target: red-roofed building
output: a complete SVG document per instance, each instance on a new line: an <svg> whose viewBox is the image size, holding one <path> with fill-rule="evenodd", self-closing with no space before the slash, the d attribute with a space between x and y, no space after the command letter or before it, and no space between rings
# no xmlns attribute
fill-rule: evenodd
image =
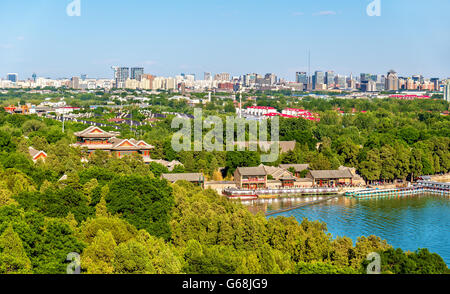
<svg viewBox="0 0 450 294"><path fill-rule="evenodd" d="M32 159L32 161L36 163L39 160L45 161L47 157L47 155L44 151L40 151L33 148L34 147L29 147L29 153Z"/></svg>
<svg viewBox="0 0 450 294"><path fill-rule="evenodd" d="M97 150L105 151L114 155L120 158L130 155L137 154L141 155L146 163L151 163L150 152L154 147L143 141L139 141L132 139L120 139L115 137L120 133L112 132L107 132L95 126L91 126L83 131L74 134L78 139L76 145L74 146L87 148L89 155Z"/></svg>
<svg viewBox="0 0 450 294"><path fill-rule="evenodd" d="M258 106L251 106L246 109L247 114L258 116L261 116L272 113L277 113L277 111L274 107Z"/></svg>
<svg viewBox="0 0 450 294"><path fill-rule="evenodd" d="M301 109L291 108L287 108L283 110L282 114L285 115L293 117L300 118L312 121L320 121L320 117L318 113L313 113L307 110Z"/></svg>

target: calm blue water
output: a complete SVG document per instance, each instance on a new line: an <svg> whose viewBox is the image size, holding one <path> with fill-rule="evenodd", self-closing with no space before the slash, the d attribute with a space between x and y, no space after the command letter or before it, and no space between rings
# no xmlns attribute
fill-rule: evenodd
<svg viewBox="0 0 450 294"><path fill-rule="evenodd" d="M432 252L438 253L450 266L450 197L424 196L419 196L400 198L360 200L341 198L317 205L310 206L287 212L281 213L274 216L294 216L300 223L304 217L313 220L317 220L327 223L328 230L334 237L341 236L347 236L356 241L357 237L375 235L387 240L388 243L396 248L401 248L405 251L414 251L420 248L427 248Z"/></svg>

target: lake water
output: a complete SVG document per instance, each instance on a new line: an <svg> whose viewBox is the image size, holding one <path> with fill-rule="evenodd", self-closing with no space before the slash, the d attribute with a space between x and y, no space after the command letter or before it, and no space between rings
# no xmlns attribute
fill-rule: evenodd
<svg viewBox="0 0 450 294"><path fill-rule="evenodd" d="M357 237L375 235L387 240L388 243L396 248L401 248L405 251L414 251L420 248L427 248L432 252L438 253L450 266L450 197L422 195L400 198L392 198L365 200L359 200L342 197L318 204L304 207L275 215L270 217L283 216L289 217L294 216L300 223L304 217L313 220L317 220L327 223L328 230L334 237L341 236L347 236L356 241ZM301 203L305 199L283 200L246 203L252 211L274 211Z"/></svg>

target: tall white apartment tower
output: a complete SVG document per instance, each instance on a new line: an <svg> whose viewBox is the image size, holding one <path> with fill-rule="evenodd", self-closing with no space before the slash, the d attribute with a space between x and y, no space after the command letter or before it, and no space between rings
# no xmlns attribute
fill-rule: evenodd
<svg viewBox="0 0 450 294"><path fill-rule="evenodd" d="M447 80L446 85L444 87L444 100L450 103L450 80Z"/></svg>

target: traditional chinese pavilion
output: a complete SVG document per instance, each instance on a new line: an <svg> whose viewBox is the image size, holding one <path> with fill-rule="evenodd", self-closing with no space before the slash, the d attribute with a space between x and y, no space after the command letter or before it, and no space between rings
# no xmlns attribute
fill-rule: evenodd
<svg viewBox="0 0 450 294"><path fill-rule="evenodd" d="M108 152L120 158L128 155L137 154L142 155L144 162L148 163L151 162L150 154L150 150L155 147L143 141L138 141L134 139L120 139L115 137L121 133L115 132L106 132L98 127L92 126L82 131L73 134L77 137L77 142L75 146L88 148L89 155L96 150L100 150Z"/></svg>
<svg viewBox="0 0 450 294"><path fill-rule="evenodd" d="M39 160L45 161L47 157L47 155L44 151L40 151L33 148L34 147L29 147L29 153L34 163L35 161L35 163Z"/></svg>

